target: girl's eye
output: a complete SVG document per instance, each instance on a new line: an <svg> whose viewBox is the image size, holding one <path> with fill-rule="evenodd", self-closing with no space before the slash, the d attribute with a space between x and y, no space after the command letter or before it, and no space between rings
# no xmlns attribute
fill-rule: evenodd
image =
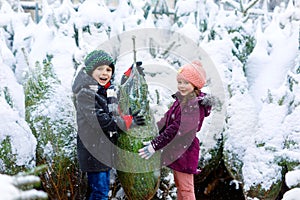
<svg viewBox="0 0 300 200"><path fill-rule="evenodd" d="M180 84L185 85L189 83L184 81L183 81L179 81L178 84Z"/></svg>

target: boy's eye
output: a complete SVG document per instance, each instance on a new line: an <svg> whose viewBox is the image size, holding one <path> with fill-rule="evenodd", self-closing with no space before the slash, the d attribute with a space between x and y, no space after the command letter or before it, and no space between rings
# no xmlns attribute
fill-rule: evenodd
<svg viewBox="0 0 300 200"><path fill-rule="evenodd" d="M105 68L101 67L96 68L99 70L103 70Z"/></svg>
<svg viewBox="0 0 300 200"><path fill-rule="evenodd" d="M98 69L96 70L103 71L111 72L113 70L110 68L108 68L100 66L101 67L96 68Z"/></svg>

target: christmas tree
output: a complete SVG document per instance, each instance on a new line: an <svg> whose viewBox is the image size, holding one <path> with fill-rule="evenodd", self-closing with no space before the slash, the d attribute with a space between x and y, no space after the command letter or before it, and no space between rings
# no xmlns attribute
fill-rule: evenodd
<svg viewBox="0 0 300 200"><path fill-rule="evenodd" d="M134 113L140 110L140 114L145 117L146 124L143 126L136 126L120 134L118 141L119 150L117 153L118 158L117 165L118 169L117 172L119 180L128 198L134 200L140 200L151 199L154 195L159 185L160 177L160 157L159 153L154 154L154 156L147 160L141 158L138 154L138 150L143 147L143 142L151 140L159 133L149 106L148 93L149 95L148 86L144 77L144 76L140 74L135 65L134 64L130 75L124 84L120 86L119 101L120 111L125 114L130 114L130 109Z"/></svg>

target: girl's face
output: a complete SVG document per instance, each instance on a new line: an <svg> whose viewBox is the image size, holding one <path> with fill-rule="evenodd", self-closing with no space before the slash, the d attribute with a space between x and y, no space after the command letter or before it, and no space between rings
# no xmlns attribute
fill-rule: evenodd
<svg viewBox="0 0 300 200"><path fill-rule="evenodd" d="M92 76L101 86L105 86L111 79L112 75L112 68L107 65L101 65L94 69L93 73L92 71Z"/></svg>
<svg viewBox="0 0 300 200"><path fill-rule="evenodd" d="M194 90L194 86L189 82L181 78L177 78L177 86L178 90L182 96L185 96L192 93Z"/></svg>

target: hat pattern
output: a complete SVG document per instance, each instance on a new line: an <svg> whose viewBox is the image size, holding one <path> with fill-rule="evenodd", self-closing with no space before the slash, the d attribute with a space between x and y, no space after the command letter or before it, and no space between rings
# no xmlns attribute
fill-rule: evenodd
<svg viewBox="0 0 300 200"><path fill-rule="evenodd" d="M84 62L85 66L85 71L89 74L91 75L94 69L99 66L106 65L110 66L112 69L112 75L114 72L114 68L115 68L114 64L114 60L113 59L109 54L102 50L95 50L93 51L87 55Z"/></svg>
<svg viewBox="0 0 300 200"><path fill-rule="evenodd" d="M200 61L198 60L194 60L196 61L192 61L192 63L186 64L181 67L178 71L178 77L180 77L189 82L193 85L199 89L200 89L205 85L206 81L206 73Z"/></svg>

